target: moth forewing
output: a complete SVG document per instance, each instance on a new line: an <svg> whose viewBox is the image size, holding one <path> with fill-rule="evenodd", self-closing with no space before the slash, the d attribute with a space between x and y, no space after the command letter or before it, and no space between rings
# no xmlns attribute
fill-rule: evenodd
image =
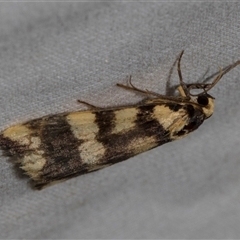
<svg viewBox="0 0 240 240"><path fill-rule="evenodd" d="M96 108L94 105L79 101L90 106L91 110L57 114L43 117L13 126L1 132L0 137L0 145L3 150L20 164L20 166L33 180L37 189L40 189L73 177L101 169L134 156L140 153L174 140L184 137L199 127L203 121L212 115L214 110L214 99L207 93L221 78L225 74L240 63L239 61L229 66L219 73L217 77L213 80L212 84L185 84L182 79L180 64L183 50L178 59L178 71L180 82L179 90L180 96L163 96L157 93L142 90L137 88L129 81L129 85L118 84L118 86L144 94L152 97L134 105L109 108ZM195 95L190 93L190 89L202 89L202 93Z"/></svg>

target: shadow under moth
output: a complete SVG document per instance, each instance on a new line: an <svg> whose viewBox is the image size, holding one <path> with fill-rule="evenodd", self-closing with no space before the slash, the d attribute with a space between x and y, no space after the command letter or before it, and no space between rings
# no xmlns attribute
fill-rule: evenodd
<svg viewBox="0 0 240 240"><path fill-rule="evenodd" d="M99 108L85 102L79 101L90 106L90 110L64 113L46 116L10 127L0 133L0 146L6 155L7 154L16 161L25 172L34 181L36 189L41 189L54 183L65 180L103 168L124 160L168 142L182 138L198 128L203 122L213 114L214 108L214 98L208 92L222 77L225 74L235 67L240 64L240 60L222 70L222 68L211 84L200 83L194 84L187 84L183 82L180 64L183 53L182 51L177 61L177 67L180 83L178 88L179 96L164 96L151 91L138 89L132 84L130 79L127 85L117 84L118 86L128 90L139 92L148 96L148 98L136 104L128 106L119 106L111 108ZM200 89L202 93L194 94L190 93L192 89Z"/></svg>

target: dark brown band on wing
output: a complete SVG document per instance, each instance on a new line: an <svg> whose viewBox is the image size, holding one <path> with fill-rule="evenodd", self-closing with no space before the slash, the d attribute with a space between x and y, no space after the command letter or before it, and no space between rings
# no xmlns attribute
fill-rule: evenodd
<svg viewBox="0 0 240 240"><path fill-rule="evenodd" d="M115 118L115 114L113 110L106 110L102 111L99 111L94 113L95 115L95 122L97 125L99 129L98 133L98 137L109 135L110 135L115 126L116 122Z"/></svg>
<svg viewBox="0 0 240 240"><path fill-rule="evenodd" d="M127 159L135 155L133 151L129 150L128 146L134 139L148 137L152 136L156 138L156 146L170 141L171 140L165 137L163 140L163 136L167 136L167 131L161 126L157 120L153 118L153 112L154 106L141 106L137 108L138 110L137 118L135 122L136 124L134 128L127 131L123 133L111 134L111 131L106 127L109 126L111 130L115 124L115 119L113 116L106 121L104 125L106 131L102 130L101 132L102 123L100 123L101 118L96 122L100 130L96 137L97 141L101 142L104 146L106 150L104 157L99 162L106 163L111 163L113 164Z"/></svg>
<svg viewBox="0 0 240 240"><path fill-rule="evenodd" d="M82 141L76 138L73 133L69 124L66 120L66 115L55 115L49 117L45 119L41 119L29 122L28 127L36 130L41 140L41 148L44 152L43 156L46 160L46 163L41 171L42 171L40 185L46 183L57 180L67 178L75 174L81 175L83 170L84 173L84 163L83 165L80 158L80 154L78 149Z"/></svg>
<svg viewBox="0 0 240 240"><path fill-rule="evenodd" d="M13 157L17 160L25 155L26 151L30 150L28 149L30 148L26 145L22 145L20 144L16 141L14 141L9 138L3 136L3 134L0 134L0 146L3 151L4 151L4 155Z"/></svg>
<svg viewBox="0 0 240 240"><path fill-rule="evenodd" d="M153 117L153 113L154 111L155 105L149 105L145 106L140 106L139 109L139 113L138 113L136 122L139 130L146 136L155 136L158 146L170 141L172 140L167 137L169 132L169 131L162 126L159 122L158 120Z"/></svg>

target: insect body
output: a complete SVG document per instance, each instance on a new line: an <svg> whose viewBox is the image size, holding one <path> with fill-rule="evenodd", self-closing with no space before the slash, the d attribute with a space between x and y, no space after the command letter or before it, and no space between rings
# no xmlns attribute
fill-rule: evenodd
<svg viewBox="0 0 240 240"><path fill-rule="evenodd" d="M118 84L118 86L145 94L154 96L135 105L103 109L94 107L90 110L58 114L47 116L10 127L2 132L0 136L0 145L5 151L9 155L16 159L20 166L34 181L37 188L40 189L51 184L94 171L124 160L168 142L184 137L199 127L203 121L211 116L214 110L214 98L208 94L208 91L220 80L222 76L240 63L240 60L221 71L211 84L185 84L182 79L180 64L183 51L178 60L178 71L180 82L179 91L180 97L163 96L153 92L145 91L139 89L133 86L130 80L130 85L124 85ZM190 89L202 89L202 93L195 95L190 93Z"/></svg>

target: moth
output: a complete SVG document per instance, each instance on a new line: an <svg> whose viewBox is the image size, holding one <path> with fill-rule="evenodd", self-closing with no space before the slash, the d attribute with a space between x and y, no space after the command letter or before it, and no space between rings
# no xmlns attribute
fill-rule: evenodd
<svg viewBox="0 0 240 240"><path fill-rule="evenodd" d="M128 85L116 84L120 87L147 95L148 98L134 105L109 108L99 108L85 102L79 101L90 106L90 110L64 113L46 116L10 127L0 133L0 146L10 157L16 161L25 172L34 181L36 189L41 189L52 184L84 174L95 171L130 158L140 153L144 152L171 141L183 138L195 130L207 119L213 114L214 108L214 98L208 93L225 74L235 67L240 64L240 60L222 70L219 73L215 78L212 83L208 84L203 83L187 84L183 81L180 64L183 53L182 51L177 62L177 67L180 84L178 88L179 96L164 96L157 93L137 88L129 81ZM194 89L200 89L202 93L194 94L190 93Z"/></svg>

